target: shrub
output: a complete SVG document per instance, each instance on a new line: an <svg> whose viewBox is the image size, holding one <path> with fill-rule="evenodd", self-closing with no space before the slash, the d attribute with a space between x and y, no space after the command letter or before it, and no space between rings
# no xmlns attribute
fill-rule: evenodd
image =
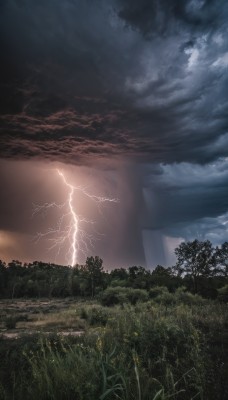
<svg viewBox="0 0 228 400"><path fill-rule="evenodd" d="M92 308L88 310L88 321L90 325L106 325L108 319L108 315L107 310L100 306L95 306L97 307L92 307Z"/></svg>
<svg viewBox="0 0 228 400"><path fill-rule="evenodd" d="M110 284L111 287L126 287L127 281L123 279L113 279Z"/></svg>
<svg viewBox="0 0 228 400"><path fill-rule="evenodd" d="M136 289L124 287L108 287L102 294L100 298L101 299L101 303L105 306L111 306L119 304L122 304L130 302L133 305L140 301L145 303L148 299L148 294L146 290L142 289Z"/></svg>
<svg viewBox="0 0 228 400"><path fill-rule="evenodd" d="M185 291L185 288L180 288L176 290L175 296L177 301L184 304L189 305L202 305L205 301L201 296L197 294L193 294Z"/></svg>
<svg viewBox="0 0 228 400"><path fill-rule="evenodd" d="M163 292L163 293L159 295L155 298L154 299L155 302L166 306L175 304L176 302L176 298L174 294L170 293L167 291L168 292Z"/></svg>
<svg viewBox="0 0 228 400"><path fill-rule="evenodd" d="M156 297L165 293L168 293L168 291L167 287L163 286L155 286L155 287L150 289L149 292L149 297L152 299L156 298Z"/></svg>
<svg viewBox="0 0 228 400"><path fill-rule="evenodd" d="M134 305L138 302L146 302L148 299L148 292L146 290L140 289L129 289L127 292L127 297L132 305Z"/></svg>
<svg viewBox="0 0 228 400"><path fill-rule="evenodd" d="M101 303L105 306L112 306L118 304L122 304L127 302L127 293L129 290L128 288L118 287L109 287L102 293L100 299L101 299Z"/></svg>

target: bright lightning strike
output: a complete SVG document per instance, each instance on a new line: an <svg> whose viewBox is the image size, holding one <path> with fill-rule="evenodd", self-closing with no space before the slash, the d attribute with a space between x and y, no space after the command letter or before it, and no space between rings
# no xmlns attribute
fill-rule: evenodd
<svg viewBox="0 0 228 400"><path fill-rule="evenodd" d="M68 259L70 259L70 265L73 266L77 263L78 254L81 250L84 254L88 253L88 249L93 245L94 237L81 228L83 223L87 223L94 224L94 222L86 219L78 214L77 213L74 204L75 193L78 191L86 197L100 205L101 203L110 202L117 203L118 199L101 196L97 196L89 193L83 186L75 186L68 182L63 172L57 169L56 171L67 189L67 199L65 203L61 204L57 204L56 202L48 203L41 205L34 205L33 216L38 213L43 212L47 213L52 208L63 210L63 212L57 224L57 228L50 228L44 233L37 233L36 242L44 238L48 239L50 243L49 251L50 249L57 248L56 258L58 256L63 246L68 242L69 244L69 249L67 253ZM66 223L67 219L70 222Z"/></svg>

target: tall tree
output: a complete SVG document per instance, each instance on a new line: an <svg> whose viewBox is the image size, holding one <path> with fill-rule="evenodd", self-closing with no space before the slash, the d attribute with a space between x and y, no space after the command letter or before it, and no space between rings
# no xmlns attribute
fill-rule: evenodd
<svg viewBox="0 0 228 400"><path fill-rule="evenodd" d="M95 290L97 286L102 286L103 266L103 261L100 257L96 256L95 257L91 256L92 257L87 257L86 261L85 270L88 277L90 289L91 296L94 297L95 293Z"/></svg>
<svg viewBox="0 0 228 400"><path fill-rule="evenodd" d="M219 247L216 247L216 251L215 255L216 259L216 265L217 263L216 270L217 274L222 275L227 277L228 275L228 242L224 242L219 249Z"/></svg>
<svg viewBox="0 0 228 400"><path fill-rule="evenodd" d="M128 281L129 279L129 285L134 288L140 288L144 289L145 288L149 288L150 282L150 275L151 277L150 271L146 270L144 267L140 266L133 266L128 268L129 276Z"/></svg>
<svg viewBox="0 0 228 400"><path fill-rule="evenodd" d="M180 276L188 274L193 279L194 290L197 294L198 288L198 281L200 276L204 276L207 277L212 275L216 264L215 250L212 246L211 241L201 241L195 240L191 242L183 242L175 249L175 253L177 257L177 261L176 265L174 269L177 273Z"/></svg>

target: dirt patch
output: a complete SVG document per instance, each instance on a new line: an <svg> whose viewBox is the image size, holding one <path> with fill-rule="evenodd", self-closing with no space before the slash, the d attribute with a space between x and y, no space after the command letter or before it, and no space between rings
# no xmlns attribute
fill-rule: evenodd
<svg viewBox="0 0 228 400"><path fill-rule="evenodd" d="M80 302L73 299L53 299L23 300L0 300L0 338L7 339L15 339L28 336L40 334L46 335L53 334L64 336L80 336L85 330L85 321L80 318Z"/></svg>
<svg viewBox="0 0 228 400"><path fill-rule="evenodd" d="M24 337L42 334L43 335L48 336L53 334L53 332L49 331L50 332L32 331L25 331L21 332L17 331L13 332L6 332L8 331L0 333L0 338L3 339L18 339ZM84 331L60 331L56 333L58 334L56 335L66 337L72 336L77 337L75 336L80 336L84 334Z"/></svg>

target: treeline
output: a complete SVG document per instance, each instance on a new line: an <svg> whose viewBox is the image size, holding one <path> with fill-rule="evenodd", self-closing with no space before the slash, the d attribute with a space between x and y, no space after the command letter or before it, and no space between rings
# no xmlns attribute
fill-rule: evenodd
<svg viewBox="0 0 228 400"><path fill-rule="evenodd" d="M210 241L201 241L195 240L191 242L183 242L175 250L177 261L175 266L167 268L159 265L152 271L140 266L134 266L127 268L118 268L111 271L104 271L102 258L96 256L87 258L85 265L78 265L71 267L35 261L28 264L23 264L19 261L15 260L7 264L0 260L0 298L40 297L66 297L70 296L93 297L108 291L114 293L118 289L120 293L126 288L141 290L141 297L158 287L166 287L171 294L184 285L187 291L199 294L204 297L214 299L218 297L227 302L228 297L228 242L223 243L220 247L213 247Z"/></svg>

